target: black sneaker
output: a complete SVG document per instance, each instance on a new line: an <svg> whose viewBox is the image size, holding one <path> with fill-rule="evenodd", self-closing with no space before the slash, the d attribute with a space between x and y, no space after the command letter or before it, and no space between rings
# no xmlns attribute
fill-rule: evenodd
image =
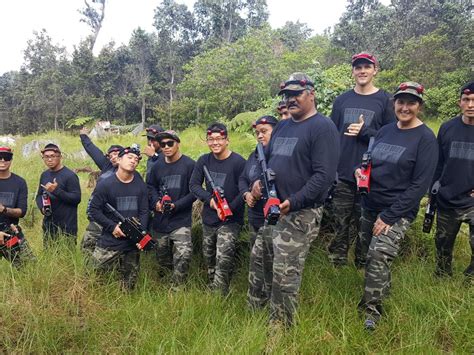
<svg viewBox="0 0 474 355"><path fill-rule="evenodd" d="M376 322L372 319L366 319L364 323L364 328L369 331L374 331L376 328Z"/></svg>

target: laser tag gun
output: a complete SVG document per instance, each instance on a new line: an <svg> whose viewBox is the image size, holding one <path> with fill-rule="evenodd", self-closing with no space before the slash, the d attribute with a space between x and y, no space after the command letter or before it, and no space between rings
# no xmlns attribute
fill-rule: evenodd
<svg viewBox="0 0 474 355"><path fill-rule="evenodd" d="M0 248L5 248L13 250L19 247L22 242L24 237L22 232L20 226L14 226L8 225L5 223L0 223L0 231L1 231L7 234L4 238L4 244L0 246Z"/></svg>
<svg viewBox="0 0 474 355"><path fill-rule="evenodd" d="M217 210L218 216L221 221L225 221L233 215L229 205L224 195L224 191L222 187L216 185L213 180L207 167L203 164L203 169L206 179L210 185L212 190L213 198L215 199L217 206Z"/></svg>
<svg viewBox="0 0 474 355"><path fill-rule="evenodd" d="M437 181L433 184L431 191L430 190L429 200L425 211L425 215L423 223L423 232L426 233L430 233L431 231L434 220L435 215L437 208L437 195L440 187L440 183L441 182Z"/></svg>
<svg viewBox="0 0 474 355"><path fill-rule="evenodd" d="M262 170L262 180L263 184L262 195L266 202L264 206L264 216L267 221L268 225L275 225L280 217L280 207L279 209L280 201L277 196L275 184L276 174L272 169L268 168L266 163L263 146L260 142L257 145L257 152L258 158L257 158Z"/></svg>
<svg viewBox="0 0 474 355"><path fill-rule="evenodd" d="M112 206L108 203L106 203L106 207L112 212L115 217L119 219L119 224L121 229L127 238L133 241L134 243L139 245L141 250L147 251L153 249L157 243L151 239L151 237L147 231L143 229L143 228L137 217L126 218L121 214Z"/></svg>
<svg viewBox="0 0 474 355"><path fill-rule="evenodd" d="M326 204L330 204L331 203L333 199L334 191L337 185L339 180L338 179L338 175L336 171L336 177L332 184L331 185L328 191L328 193L325 202Z"/></svg>
<svg viewBox="0 0 474 355"><path fill-rule="evenodd" d="M43 214L46 216L51 216L52 214L52 209L50 197L47 191L43 191L42 196Z"/></svg>
<svg viewBox="0 0 474 355"><path fill-rule="evenodd" d="M172 200L168 192L167 188L165 184L160 185L160 203L162 207L163 213L164 214L171 214L172 208Z"/></svg>
<svg viewBox="0 0 474 355"><path fill-rule="evenodd" d="M374 142L374 137L371 137L369 143L368 150L364 153L362 157L361 172L361 176L358 181L357 186L358 190L361 195L367 195L370 191L370 179L372 164L372 159L371 155L372 151L372 147Z"/></svg>

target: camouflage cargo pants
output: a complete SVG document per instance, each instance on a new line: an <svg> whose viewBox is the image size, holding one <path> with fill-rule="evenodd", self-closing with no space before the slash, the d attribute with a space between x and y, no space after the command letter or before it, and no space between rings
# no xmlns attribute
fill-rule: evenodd
<svg viewBox="0 0 474 355"><path fill-rule="evenodd" d="M262 308L267 304L270 299L273 276L273 253L272 232L273 226L265 224L263 227L257 228L254 230L256 238L251 250L249 270L249 286L247 294L248 305L253 309Z"/></svg>
<svg viewBox="0 0 474 355"><path fill-rule="evenodd" d="M357 186L340 181L336 186L333 193L332 205L334 217L334 230L335 236L328 248L330 261L335 265L347 265L348 252L353 239L355 238L356 242L355 251L355 263L357 267L362 267L365 265L366 255L370 241L366 241L359 239L360 220L361 214L360 195L357 191ZM351 228L352 223L357 231L353 237L351 234Z"/></svg>
<svg viewBox="0 0 474 355"><path fill-rule="evenodd" d="M203 224L203 254L208 273L208 280L211 288L220 291L224 296L229 292L230 281L235 265L236 244L240 232L241 226L236 223L229 223L218 227L214 227Z"/></svg>
<svg viewBox="0 0 474 355"><path fill-rule="evenodd" d="M121 280L121 286L125 289L129 290L134 289L138 278L139 268L139 260L140 256L138 250L125 251L120 251L103 248L96 246L92 255L92 264L95 269L100 272L111 272L115 270L119 272Z"/></svg>
<svg viewBox="0 0 474 355"><path fill-rule="evenodd" d="M281 322L288 326L293 323L293 319L298 303L297 298L301 284L303 271L305 262L311 243L318 236L323 210L323 206L316 208L306 208L299 211L293 212L281 217L278 222L273 228L272 235L274 257L273 260L273 279L271 292L270 319L273 322Z"/></svg>
<svg viewBox="0 0 474 355"><path fill-rule="evenodd" d="M12 248L8 248L4 246L0 248L0 258L2 257L9 261L17 269L22 267L27 262L36 260L36 259L26 239L23 237L21 240L20 244Z"/></svg>
<svg viewBox="0 0 474 355"><path fill-rule="evenodd" d="M462 223L464 222L469 224L469 229L471 253L471 260L470 264L464 272L465 276L474 276L474 207L466 209L444 210L438 210L437 217L437 229L435 239L437 253L436 254L436 275L452 275L452 261L454 244Z"/></svg>
<svg viewBox="0 0 474 355"><path fill-rule="evenodd" d="M191 262L193 245L192 246L191 227L181 227L169 233L160 233L156 231L153 231L153 238L157 241L156 254L160 266L169 269L173 270L172 282L175 284L180 284L184 282L188 276L189 268Z"/></svg>
<svg viewBox="0 0 474 355"><path fill-rule="evenodd" d="M411 222L407 218L403 218L391 226L387 234L381 234L377 237L372 237L367 257L365 272L364 293L358 307L365 312L367 317L374 321L378 321L382 314L382 301L388 294L390 290L391 280L391 272L390 268L394 260L398 255L401 243L408 228ZM363 210L362 215L361 233L372 234L372 229L379 213Z"/></svg>
<svg viewBox="0 0 474 355"><path fill-rule="evenodd" d="M90 221L86 228L81 244L81 249L84 254L88 256L91 256L96 246L98 239L102 233L102 227L97 223L93 221Z"/></svg>

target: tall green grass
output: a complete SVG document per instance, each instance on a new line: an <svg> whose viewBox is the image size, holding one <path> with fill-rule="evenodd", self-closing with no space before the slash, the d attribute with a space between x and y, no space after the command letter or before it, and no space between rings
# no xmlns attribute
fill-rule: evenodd
<svg viewBox="0 0 474 355"><path fill-rule="evenodd" d="M207 291L204 285L205 277L200 255L194 255L189 282L184 289L174 292L170 291L169 277L160 278L154 255L142 253L140 277L137 289L129 294L121 292L114 276L100 277L92 272L77 249L72 251L60 243L51 250L43 251L39 214L32 202L40 174L44 167L38 153L30 158L20 157L21 146L33 139L54 137L66 153L65 164L72 168L94 165L90 160L69 160L68 155L81 149L78 136L51 133L40 137L19 138L15 151L13 170L25 178L30 189L30 212L23 222L25 233L39 259L18 272L5 261L0 261L0 353L80 353L87 352L130 353L292 353L473 353L474 306L474 287L465 287L461 273L469 261L470 255L465 228L458 238L455 255L455 276L450 279L437 279L432 277L434 244L431 236L421 234L419 222L409 231L403 254L394 266L392 295L386 302L387 315L373 334L364 332L356 307L362 292L363 274L351 266L335 269L328 263L325 251L328 236L321 235L314 244L305 267L297 324L281 336L269 336L267 326L268 310L250 312L246 305L248 251L243 250L230 295L225 298ZM181 134L184 152L194 158L207 151L203 138L203 129L191 128ZM253 137L231 134L231 148L246 157L253 148ZM90 192L86 187L87 174L80 173L83 197L79 210L79 235L82 236L86 224L85 209ZM144 137L123 136L98 140L98 145L104 149L112 143L130 144L134 142L145 144ZM194 237L199 239L199 226L194 226Z"/></svg>

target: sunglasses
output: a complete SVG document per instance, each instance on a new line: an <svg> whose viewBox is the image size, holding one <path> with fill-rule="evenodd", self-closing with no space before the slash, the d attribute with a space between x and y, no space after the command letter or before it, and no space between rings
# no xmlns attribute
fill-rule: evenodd
<svg viewBox="0 0 474 355"><path fill-rule="evenodd" d="M0 154L0 160L9 161L13 160L12 159L12 155L6 154Z"/></svg>
<svg viewBox="0 0 474 355"><path fill-rule="evenodd" d="M171 147L173 147L176 142L173 140L168 141L164 142L160 141L159 144L161 148L165 148L166 146Z"/></svg>

